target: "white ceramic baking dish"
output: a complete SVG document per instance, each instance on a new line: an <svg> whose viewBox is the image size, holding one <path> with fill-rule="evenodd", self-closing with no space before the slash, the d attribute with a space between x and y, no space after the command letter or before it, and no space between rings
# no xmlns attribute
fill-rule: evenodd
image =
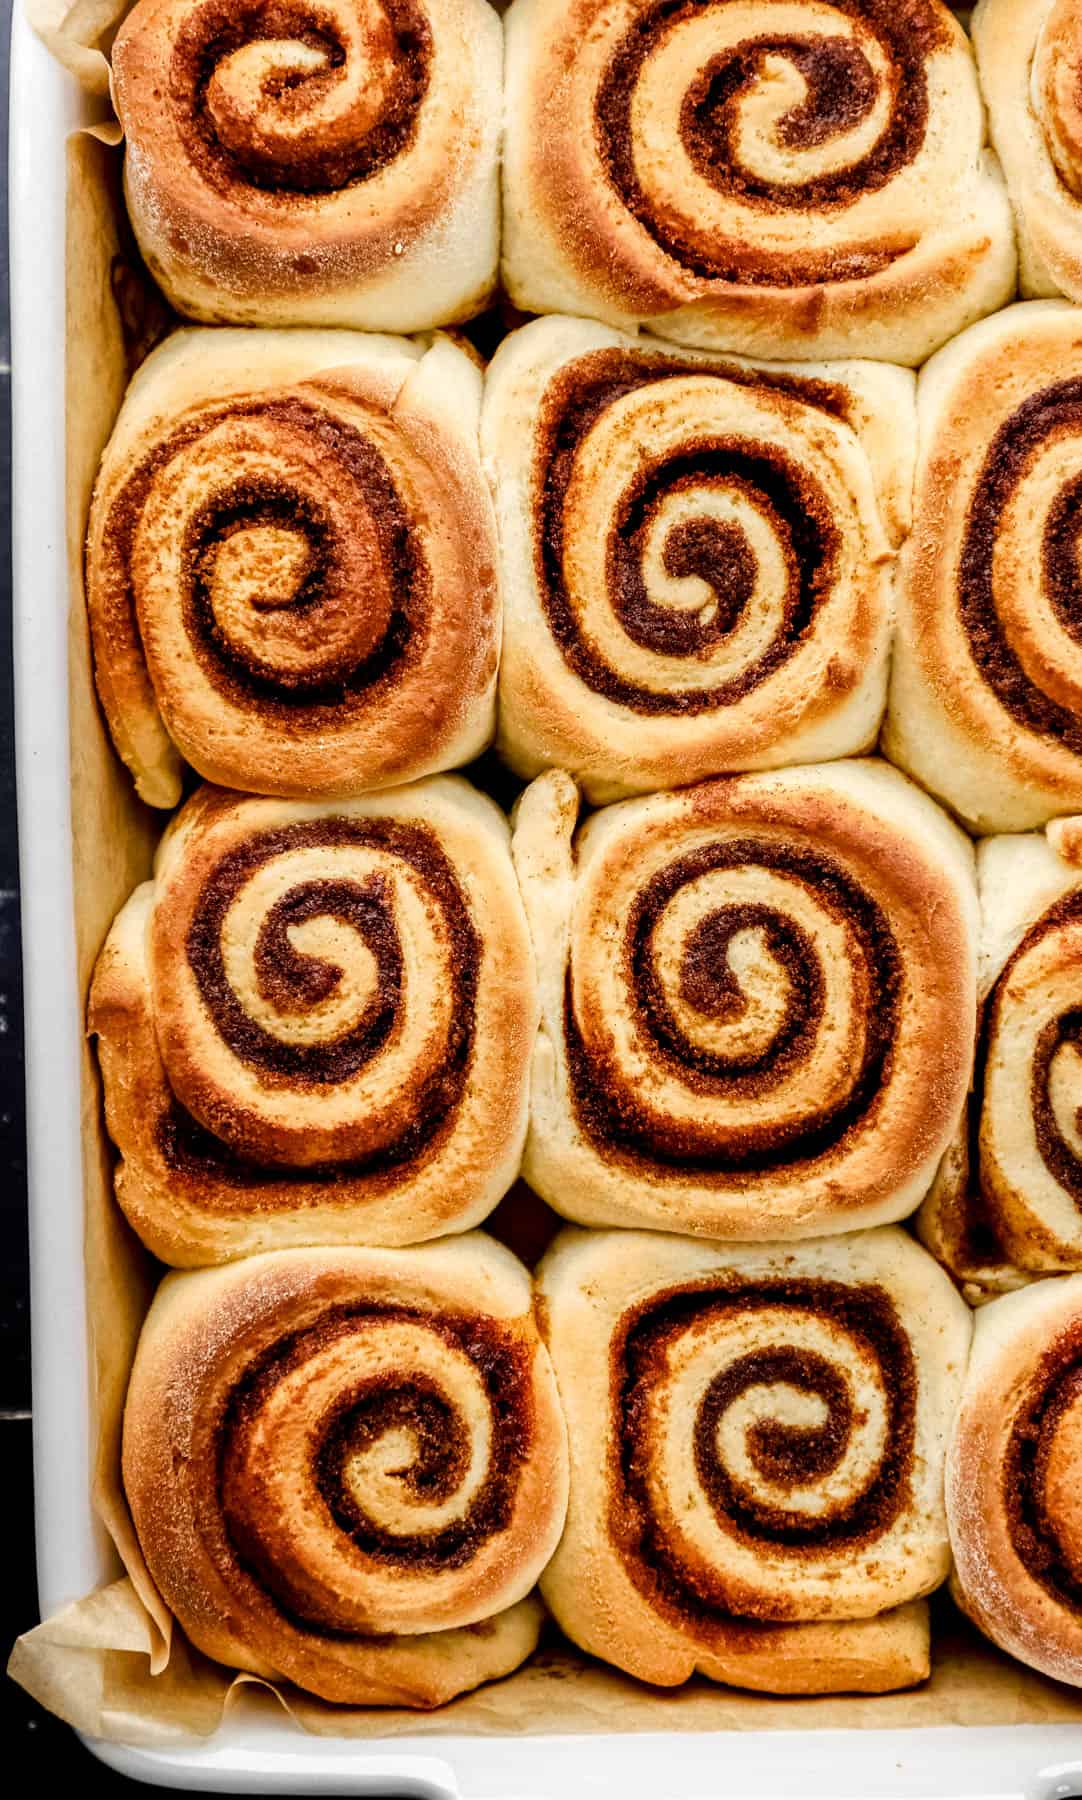
<svg viewBox="0 0 1082 1800"><path fill-rule="evenodd" d="M88 1377L83 1273L78 1078L81 1013L76 989L69 787L64 509L64 134L84 121L83 98L16 15L11 64L11 202L14 454L15 673L26 1002L37 1548L42 1610L46 1615L84 1594L115 1571L89 1504ZM956 1800L1043 1800L1082 1793L1082 1727L1067 1725L879 1731L758 1732L514 1737L419 1736L386 1743L306 1738L280 1713L243 1699L213 1739L192 1747L151 1751L95 1742L89 1746L106 1764L143 1781L197 1792L428 1795L435 1800L620 1794L623 1800L683 1800L723 1794L733 1800L865 1800L925 1796Z"/></svg>

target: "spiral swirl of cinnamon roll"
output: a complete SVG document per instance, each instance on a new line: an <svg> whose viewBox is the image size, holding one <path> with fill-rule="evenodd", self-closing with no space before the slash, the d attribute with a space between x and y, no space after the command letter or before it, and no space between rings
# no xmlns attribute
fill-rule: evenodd
<svg viewBox="0 0 1082 1800"><path fill-rule="evenodd" d="M498 743L515 771L527 776L554 765L571 769L593 800L689 782L723 770L764 767L866 750L874 741L885 699L892 547L906 529L914 443L911 375L872 364L762 367L671 350L585 321L552 318L534 322L505 340L488 372L481 449L494 488L504 567L505 616Z"/></svg>
<svg viewBox="0 0 1082 1800"><path fill-rule="evenodd" d="M990 133L1001 161L1018 221L1021 290L1027 298L1064 294L1077 301L1082 299L1082 20L1074 0L981 0L973 15L973 32L982 86L988 106Z"/></svg>
<svg viewBox="0 0 1082 1800"><path fill-rule="evenodd" d="M429 1707L517 1666L537 1643L541 1608L528 1595L561 1533L567 1496L566 1434L551 1366L533 1321L529 1276L510 1253L479 1233L449 1243L404 1251L291 1250L245 1259L226 1268L167 1277L150 1309L132 1372L124 1420L123 1473L136 1530L153 1578L191 1641L219 1662L285 1679L332 1701Z"/></svg>
<svg viewBox="0 0 1082 1800"><path fill-rule="evenodd" d="M138 0L121 27L112 53L113 93L126 140L125 189L135 232L150 269L180 313L205 322L268 325L341 325L365 329L417 330L470 317L482 309L495 282L498 242L498 148L501 71L501 26L481 0L260 0Z"/></svg>
<svg viewBox="0 0 1082 1800"><path fill-rule="evenodd" d="M292 1243L411 1243L478 1223L517 1176L526 1121L528 1056L537 1017L532 957L502 814L459 778L439 778L346 806L275 802L203 788L177 815L160 848L154 881L138 888L113 925L94 976L89 1025L99 1038L109 1132L120 1151L117 1197L143 1240L165 1261L184 1267Z"/></svg>
<svg viewBox="0 0 1082 1800"><path fill-rule="evenodd" d="M922 1198L962 1110L972 1058L975 998L976 904L970 847L929 800L881 763L854 762L736 778L620 804L595 815L572 842L577 797L568 778L552 772L533 785L520 805L514 848L538 954L543 1022L534 1061L525 1178L558 1211L585 1224L655 1225L692 1234L755 1240L806 1236L901 1218Z"/></svg>
<svg viewBox="0 0 1082 1800"><path fill-rule="evenodd" d="M638 1676L670 1686L697 1671L734 1684L791 1692L902 1685L922 1674L921 1614L895 1612L942 1583L950 1566L941 1482L950 1421L960 1393L970 1333L969 1313L945 1276L902 1232L888 1229L783 1248L699 1244L662 1234L564 1232L546 1255L538 1275L546 1334L568 1421L573 1475L567 1530L541 1586L560 1625L576 1642Z"/></svg>
<svg viewBox="0 0 1082 1800"><path fill-rule="evenodd" d="M1082 1029L1082 820L1059 820L1042 833L987 838L977 849L978 884L981 915L981 977L982 1011L967 1137L949 1154L916 1221L923 1241L978 1298L987 1298L1039 1274L1082 1269L1082 1141L1079 1118Z"/></svg>
<svg viewBox="0 0 1082 1800"><path fill-rule="evenodd" d="M492 733L500 624L495 525L478 453L481 376L470 358L445 337L430 346L348 333L185 332L178 333L145 364L131 389L102 462L91 511L86 569L97 686L117 748L149 803L171 807L181 798L181 755L207 779L258 793L345 797L459 764L480 752Z"/></svg>
<svg viewBox="0 0 1082 1800"><path fill-rule="evenodd" d="M1007 301L1014 286L1015 253L1010 208L997 164L983 149L984 121L973 58L963 29L941 0L535 0L515 0L507 16L507 132L504 161L503 284L523 310L589 314L619 326L647 322L661 335L704 347L794 358L854 354L916 364L964 326Z"/></svg>
<svg viewBox="0 0 1082 1800"><path fill-rule="evenodd" d="M884 743L887 754L982 832L1021 830L1082 807L1082 651L1079 547L1082 530L1082 334L1078 309L1058 302L1032 302L1013 307L970 330L927 365L918 379L919 453L913 532L902 555L898 633Z"/></svg>
<svg viewBox="0 0 1082 1800"><path fill-rule="evenodd" d="M978 1314L969 1369L947 1459L946 1500L955 1569L952 1585L957 1601L984 1633L1009 1654L1058 1680L1082 1687L1082 1508L1078 1476L1082 1447L1082 1274L1039 1282L993 1302Z"/></svg>

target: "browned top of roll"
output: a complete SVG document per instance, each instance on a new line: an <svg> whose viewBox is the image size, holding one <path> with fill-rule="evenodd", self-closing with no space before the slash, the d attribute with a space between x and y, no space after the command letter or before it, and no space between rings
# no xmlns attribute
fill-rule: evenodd
<svg viewBox="0 0 1082 1800"><path fill-rule="evenodd" d="M901 1230L881 1229L791 1244L726 1244L637 1231L562 1231L537 1271L547 1336L565 1406L572 1449L572 1497L565 1533L542 1589L574 1640L648 1679L679 1680L695 1669L741 1685L741 1655L769 1654L769 1628L871 1619L936 1587L950 1566L942 1487L948 1428L959 1398L971 1329L970 1314L942 1271Z"/></svg>
<svg viewBox="0 0 1082 1800"><path fill-rule="evenodd" d="M164 1597L196 1644L220 1658L279 1672L330 1698L363 1701L375 1654L394 1666L394 1634L404 1634L406 1670L417 1634L458 1632L514 1605L527 1594L560 1529L566 1497L564 1434L552 1374L531 1318L527 1273L492 1240L471 1236L415 1251L293 1251L247 1259L221 1270L171 1278L154 1304L138 1351L125 1418L124 1479L141 1545ZM445 1644L452 1661L459 1648L452 1634Z"/></svg>
<svg viewBox="0 0 1082 1800"><path fill-rule="evenodd" d="M840 1549L857 1555L883 1536L909 1503L915 1447L917 1373L910 1344L889 1294L880 1287L795 1278L757 1284L705 1283L654 1295L626 1315L610 1351L614 1428L611 1456L610 1530L636 1586L673 1622L709 1636L711 1625L735 1616L786 1618L785 1599L735 1587L731 1573L690 1555L659 1518L650 1485L652 1459L642 1441L653 1391L670 1378L669 1358L681 1337L710 1339L712 1328L745 1317L750 1330L764 1309L790 1321L777 1345L754 1348L725 1363L700 1393L693 1431L693 1462L698 1483L725 1532L755 1554L756 1546L789 1555L798 1571L803 1557ZM861 1346L887 1399L885 1428L879 1454L832 1506L812 1512L786 1506L777 1495L828 1482L849 1448L859 1403L843 1371L800 1338L808 1314ZM760 1420L746 1433L747 1477L742 1481L719 1453L718 1434L727 1411L756 1389L792 1391L820 1403L821 1424L793 1426L773 1417Z"/></svg>
<svg viewBox="0 0 1082 1800"><path fill-rule="evenodd" d="M97 682L117 747L151 804L173 805L179 797L178 750L206 779L256 792L348 796L462 761L480 750L490 729L500 622L495 527L475 445L480 378L465 354L441 334L425 350L405 339L368 339L352 333L184 332L172 337L139 373L103 459L88 524L87 587Z"/></svg>
<svg viewBox="0 0 1082 1800"><path fill-rule="evenodd" d="M797 649L831 592L837 556L837 530L829 497L782 446L706 433L643 463L633 487L622 495L620 514L609 521L607 562L612 609L630 642L661 655L694 657L727 637L755 586L755 558L740 527L708 518L686 521L665 539L665 570L671 576L699 576L710 584L719 604L697 612L656 605L648 597L642 571L644 545L661 505L682 487L742 489L750 496L784 550L789 586L782 624L759 659L714 687L668 691L631 682L601 658L568 592L564 546L566 501L578 447L604 412L623 397L657 383L704 375L703 363L615 349L579 357L556 376L547 390L538 432L537 488L544 501L535 539L539 589L550 630L568 664L593 692L644 714L699 714L732 704L769 679ZM773 373L726 364L712 372L738 385L789 395L847 423L849 398L842 384L786 372Z"/></svg>
<svg viewBox="0 0 1082 1800"><path fill-rule="evenodd" d="M425 0L137 0L116 38L112 59L115 98L127 143L126 184L136 232L153 269L184 312L203 319L258 320L260 302L269 321L374 324L406 329L468 315L484 300L490 282L495 222L495 115L499 62L499 27L480 0L447 0L435 9ZM427 308L398 276L428 243L434 246L431 264L416 272L430 284ZM364 313L365 290L380 282L376 317Z"/></svg>
<svg viewBox="0 0 1082 1800"><path fill-rule="evenodd" d="M1054 1678L1082 1687L1082 1516L1077 1475L1082 1444L1082 1276L1074 1275L1039 1282L993 1302L978 1314L972 1355L948 1461L946 1494L959 1599L981 1629L1010 1654Z"/></svg>
<svg viewBox="0 0 1082 1800"><path fill-rule="evenodd" d="M775 357L864 353L911 365L1005 298L1012 287L1014 250L1009 209L997 168L983 155L984 114L967 34L942 0L796 0L763 6L759 0L515 0L507 18L504 279L513 299L526 310L591 314L620 324L657 318L657 329L678 341Z"/></svg>
<svg viewBox="0 0 1082 1800"><path fill-rule="evenodd" d="M518 1171L526 1119L529 1054L537 1016L532 956L502 815L463 781L445 776L337 806L265 800L202 788L177 816L159 854L155 882L139 889L116 920L99 962L91 992L90 1027L99 1039L109 1131L122 1154L117 1195L139 1233L163 1260L187 1266L294 1243L409 1243L477 1223L503 1195Z"/></svg>
<svg viewBox="0 0 1082 1800"><path fill-rule="evenodd" d="M855 25L851 36L819 35L809 7L809 30L771 31L770 12L748 16L746 32L703 63L679 105L679 139L691 167L720 195L763 214L842 211L859 198L882 189L916 158L924 143L928 113L927 57L952 43L951 27L939 0L834 0L834 9ZM669 221L653 205L636 172L632 110L635 92L648 62L681 25L697 17L697 0L655 0L639 10L612 54L594 102L598 137L609 179L625 205L667 254L696 276L742 284L786 287L864 279L888 265L911 244L857 243L840 255L836 250L772 251L765 244L693 234L686 225ZM890 121L866 152L852 162L797 182L769 178L742 158L738 111L747 91L769 76L772 60L781 57L802 76L805 94L782 114L777 129L781 147L797 153L830 144L870 119L884 81ZM885 73L876 67L868 52L873 42L883 58ZM594 15L597 0L591 0L582 13ZM736 9L742 18L753 10L742 4Z"/></svg>

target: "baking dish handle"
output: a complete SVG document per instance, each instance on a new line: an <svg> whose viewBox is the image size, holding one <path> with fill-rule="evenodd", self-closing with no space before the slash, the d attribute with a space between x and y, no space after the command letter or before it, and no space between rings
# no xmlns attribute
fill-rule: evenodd
<svg viewBox="0 0 1082 1800"><path fill-rule="evenodd" d="M1025 1800L1075 1800L1082 1795L1082 1759L1065 1763L1053 1765L1041 1771L1027 1789Z"/></svg>
<svg viewBox="0 0 1082 1800"><path fill-rule="evenodd" d="M449 1762L438 1756L370 1752L362 1747L324 1741L269 1748L214 1743L182 1748L151 1750L113 1744L79 1734L85 1746L99 1761L132 1780L189 1793L239 1794L264 1796L289 1795L359 1797L366 1800L462 1800L461 1791Z"/></svg>

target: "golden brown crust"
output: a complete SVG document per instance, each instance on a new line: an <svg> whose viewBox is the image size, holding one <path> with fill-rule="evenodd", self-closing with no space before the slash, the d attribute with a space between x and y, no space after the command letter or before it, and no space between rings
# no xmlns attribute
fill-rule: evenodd
<svg viewBox="0 0 1082 1800"><path fill-rule="evenodd" d="M946 1495L955 1573L952 1584L956 1598L982 1631L1011 1655L1058 1680L1082 1687L1082 1527L1078 1475L1082 1433L1082 1275L1040 1282L993 1302L978 1315L968 1376L948 1455Z"/></svg>
<svg viewBox="0 0 1082 1800"><path fill-rule="evenodd" d="M542 1023L534 1058L525 1178L559 1212L586 1224L652 1225L699 1235L759 1240L805 1236L902 1218L921 1200L961 1113L972 1060L977 920L971 848L932 803L883 763L847 762L711 782L610 807L592 817L572 845L576 796L567 776L541 776L520 803L514 848L542 976Z"/></svg>
<svg viewBox="0 0 1082 1800"><path fill-rule="evenodd" d="M481 449L496 500L504 573L505 624L500 676L499 748L519 775L565 766L593 800L687 783L717 772L810 761L867 750L874 743L884 702L891 605L891 546L905 529L915 440L911 374L873 364L757 365L671 349L582 320L551 318L534 322L504 340L488 372Z"/></svg>
<svg viewBox="0 0 1082 1800"><path fill-rule="evenodd" d="M1075 625L1079 589L1077 499L1082 463L1082 314L1062 302L1040 301L1014 306L969 330L927 364L918 380L919 446L913 532L902 554L899 585L899 623L884 744L887 755L942 798L980 832L1022 830L1082 807L1082 651Z"/></svg>
<svg viewBox="0 0 1082 1800"><path fill-rule="evenodd" d="M468 318L483 308L495 280L498 226L497 162L501 48L499 23L484 0L353 0L323 0L315 10L299 0L137 0L117 36L112 59L114 96L126 137L125 186L133 224L148 265L180 312L208 323L347 325L356 328L414 330Z"/></svg>
<svg viewBox="0 0 1082 1800"><path fill-rule="evenodd" d="M133 1370L124 1419L124 1486L150 1572L191 1641L219 1661L293 1682L328 1699L355 1704L432 1706L517 1666L535 1645L541 1611L528 1595L562 1530L567 1491L566 1434L551 1368L533 1322L528 1274L508 1252L479 1234L407 1251L297 1250L246 1259L227 1268L167 1278L147 1317Z"/></svg>
<svg viewBox="0 0 1082 1800"><path fill-rule="evenodd" d="M881 1691L919 1681L927 1672L927 1620L916 1602L944 1579L949 1565L941 1472L950 1422L960 1392L971 1329L969 1313L944 1276L902 1232L886 1230L786 1247L725 1246L639 1232L568 1231L549 1249L537 1273L545 1331L568 1422L572 1470L568 1526L542 1581L546 1601L571 1639L643 1679L674 1686L697 1671L717 1680L774 1692Z"/></svg>
<svg viewBox="0 0 1082 1800"><path fill-rule="evenodd" d="M1061 820L1042 833L987 838L977 849L978 884L981 914L981 1020L966 1130L948 1153L916 1222L923 1241L955 1274L969 1297L987 1298L1023 1284L1034 1276L1082 1268L1082 1151L1078 1131L1078 1022L1082 996L1082 871L1078 820Z"/></svg>
<svg viewBox="0 0 1082 1800"><path fill-rule="evenodd" d="M91 988L89 1027L98 1037L109 1131L120 1152L117 1197L142 1239L166 1262L188 1267L282 1245L337 1242L408 1243L462 1229L485 1218L518 1174L526 1117L528 1057L537 1017L532 956L501 815L457 777L436 779L342 807L257 800L205 787L179 813L159 852L156 881L137 890L110 930Z"/></svg>
<svg viewBox="0 0 1082 1800"><path fill-rule="evenodd" d="M507 19L507 135L504 164L504 284L523 309L591 314L621 326L646 321L661 335L706 347L797 358L858 353L916 364L954 333L1007 300L1013 288L1015 255L1010 211L997 165L982 150L984 123L973 60L964 31L940 0L864 0L862 5L789 5L775 23L751 0L703 6L656 0L514 0Z"/></svg>
<svg viewBox="0 0 1082 1800"><path fill-rule="evenodd" d="M430 345L347 333L184 332L173 336L139 372L103 458L90 515L86 577L97 686L117 748L149 803L170 807L180 798L181 755L206 779L264 794L346 797L461 763L482 750L492 733L500 622L495 523L477 452L480 379L472 362L444 336Z"/></svg>
<svg viewBox="0 0 1082 1800"><path fill-rule="evenodd" d="M1026 298L1064 294L1076 301L1082 299L1082 27L1074 0L981 0L974 11L972 27L983 93L988 107L990 133L1001 161L1018 222L1021 290Z"/></svg>

